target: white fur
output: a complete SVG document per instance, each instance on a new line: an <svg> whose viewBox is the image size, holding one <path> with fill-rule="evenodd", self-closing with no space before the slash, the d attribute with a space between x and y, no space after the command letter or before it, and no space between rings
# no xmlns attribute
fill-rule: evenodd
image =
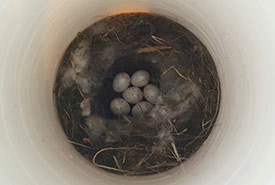
<svg viewBox="0 0 275 185"><path fill-rule="evenodd" d="M67 68L65 71L61 80L62 84L63 87L66 88L71 87L75 82L76 76L75 72L73 68Z"/></svg>
<svg viewBox="0 0 275 185"><path fill-rule="evenodd" d="M86 116L84 117L90 116L91 112L90 99L88 98L86 99L85 99L80 103L80 107L82 110L82 116Z"/></svg>

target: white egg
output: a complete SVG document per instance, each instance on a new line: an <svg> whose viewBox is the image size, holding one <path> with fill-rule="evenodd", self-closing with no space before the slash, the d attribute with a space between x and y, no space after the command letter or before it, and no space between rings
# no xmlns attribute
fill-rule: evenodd
<svg viewBox="0 0 275 185"><path fill-rule="evenodd" d="M160 90L156 85L150 84L146 86L145 85L144 91L144 95L145 99L149 101L150 103L155 104L156 104L158 99L160 96Z"/></svg>
<svg viewBox="0 0 275 185"><path fill-rule="evenodd" d="M116 92L122 92L128 88L131 82L131 78L130 77L127 73L123 72L119 73L118 73L114 78L112 86L113 86L113 90Z"/></svg>
<svg viewBox="0 0 275 185"><path fill-rule="evenodd" d="M137 71L132 75L131 80L132 85L136 87L143 87L147 85L150 81L150 75L147 71L143 70L138 70L140 71Z"/></svg>
<svg viewBox="0 0 275 185"><path fill-rule="evenodd" d="M143 99L143 94L142 90L136 87L131 87L127 89L123 92L123 94L122 95L124 99L128 102L132 104L135 104L139 102Z"/></svg>
<svg viewBox="0 0 275 185"><path fill-rule="evenodd" d="M113 113L117 115L126 115L130 113L130 107L128 103L128 102L121 98L116 98L112 100L110 104L110 108Z"/></svg>
<svg viewBox="0 0 275 185"><path fill-rule="evenodd" d="M141 101L143 102L140 102L133 107L132 110L132 115L135 117L139 116L150 111L153 107L150 103L146 101Z"/></svg>

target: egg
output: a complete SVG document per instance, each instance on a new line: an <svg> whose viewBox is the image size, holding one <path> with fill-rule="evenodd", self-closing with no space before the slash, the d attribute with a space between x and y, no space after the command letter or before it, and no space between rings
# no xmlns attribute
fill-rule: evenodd
<svg viewBox="0 0 275 185"><path fill-rule="evenodd" d="M132 104L135 104L139 102L143 99L143 94L142 90L136 87L132 87L128 88L128 89L124 91L122 95L124 99L128 102Z"/></svg>
<svg viewBox="0 0 275 185"><path fill-rule="evenodd" d="M153 107L150 103L146 101L143 101L138 103L132 108L132 112L131 110L133 116L136 117L141 115L150 111Z"/></svg>
<svg viewBox="0 0 275 185"><path fill-rule="evenodd" d="M113 113L117 115L126 115L130 113L130 107L128 103L128 102L121 98L116 98L112 100L110 104L110 108Z"/></svg>
<svg viewBox="0 0 275 185"><path fill-rule="evenodd" d="M140 71L137 71L132 75L131 80L131 84L136 87L143 87L147 85L150 81L150 75L147 71L143 70L138 70Z"/></svg>
<svg viewBox="0 0 275 185"><path fill-rule="evenodd" d="M160 94L160 90L156 85L150 84L146 86L145 85L144 92L144 96L146 100L153 104L156 104L158 99L159 98L161 93Z"/></svg>
<svg viewBox="0 0 275 185"><path fill-rule="evenodd" d="M127 73L123 72L119 73L114 77L114 78L112 86L114 91L119 93L125 91L129 86L131 82L131 78L130 77Z"/></svg>

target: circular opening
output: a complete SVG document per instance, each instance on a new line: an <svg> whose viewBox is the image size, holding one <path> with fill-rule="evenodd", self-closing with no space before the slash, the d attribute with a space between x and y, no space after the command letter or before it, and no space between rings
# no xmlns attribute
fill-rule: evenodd
<svg viewBox="0 0 275 185"><path fill-rule="evenodd" d="M173 21L159 15L143 13L132 13L109 16L92 25L78 35L70 45L65 54L58 73L55 88L56 104L61 124L69 140L79 152L96 166L113 173L128 175L148 175L155 174L169 170L181 164L197 151L209 135L213 127L218 113L220 100L220 84L215 65L211 56L206 48L198 38L184 27ZM115 90L114 84L117 74L126 73L131 79L124 92ZM134 74L141 70L149 73L148 84L138 86L133 83ZM120 113L115 112L110 105L113 100L118 98L125 101L129 108L126 112ZM132 102L127 98L127 92L136 87L143 95L137 102ZM152 101L149 97L151 92L150 85L156 89L158 93L153 95L156 100ZM144 111L138 102L145 102L151 106ZM137 117L133 111L137 105L141 111ZM133 96L132 92L128 96Z"/></svg>

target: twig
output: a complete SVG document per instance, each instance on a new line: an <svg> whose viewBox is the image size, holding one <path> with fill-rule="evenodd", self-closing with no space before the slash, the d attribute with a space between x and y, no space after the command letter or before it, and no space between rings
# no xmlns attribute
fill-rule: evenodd
<svg viewBox="0 0 275 185"><path fill-rule="evenodd" d="M65 108L62 107L63 110L67 116L71 119L72 119L72 118Z"/></svg>
<svg viewBox="0 0 275 185"><path fill-rule="evenodd" d="M156 50L160 55L164 56L164 53L160 50L156 48ZM152 46L148 44L145 45L150 48L152 47Z"/></svg>
<svg viewBox="0 0 275 185"><path fill-rule="evenodd" d="M206 114L208 106L209 98L207 98L205 104L204 110L205 112L205 117L206 115Z"/></svg>
<svg viewBox="0 0 275 185"><path fill-rule="evenodd" d="M158 155L162 155L161 156L169 158L174 159L176 158L174 154L170 148L169 149L169 150L172 154L174 156L164 154L162 153L158 153Z"/></svg>
<svg viewBox="0 0 275 185"><path fill-rule="evenodd" d="M63 93L61 89L62 89L60 85L57 92L57 97L60 97L62 93Z"/></svg>
<svg viewBox="0 0 275 185"><path fill-rule="evenodd" d="M96 161L97 156L103 152L107 151L118 150L128 150L130 149L143 150L145 149L133 147L119 147L115 148L109 147L111 148L104 148L100 150L93 156L92 163L96 166L104 169L116 171L123 173L134 173L134 172L126 170L119 169L103 165L97 164Z"/></svg>
<svg viewBox="0 0 275 185"><path fill-rule="evenodd" d="M146 168L150 169L154 168L158 168L162 166L168 162L166 161L165 161L160 164L152 166L149 166Z"/></svg>
<svg viewBox="0 0 275 185"><path fill-rule="evenodd" d="M127 151L125 149L123 157L122 164L124 164L126 160L126 155Z"/></svg>
<svg viewBox="0 0 275 185"><path fill-rule="evenodd" d="M189 79L183 75L183 74L178 71L176 67L173 67L173 68L179 76L186 80L191 80Z"/></svg>
<svg viewBox="0 0 275 185"><path fill-rule="evenodd" d="M120 166L116 157L117 156L113 156L114 162L115 160L116 166L119 167L117 168L121 170L121 166Z"/></svg>
<svg viewBox="0 0 275 185"><path fill-rule="evenodd" d="M218 94L216 107L215 114L216 118L217 117L219 110L220 107L219 106L221 100L221 96L220 98L221 94L220 90L221 91L220 87L221 89L220 84L218 78L216 81L217 85L216 83L217 87L217 96Z"/></svg>
<svg viewBox="0 0 275 185"><path fill-rule="evenodd" d="M87 132L87 128L86 128L79 124L78 126L86 132Z"/></svg>
<svg viewBox="0 0 275 185"><path fill-rule="evenodd" d="M206 120L203 120L201 125L203 130L205 129L205 125L209 124L212 120L208 120L207 122L203 122Z"/></svg>
<svg viewBox="0 0 275 185"><path fill-rule="evenodd" d="M114 31L115 34L118 41L123 45L124 45L122 41L120 40L119 36L118 36L116 31Z"/></svg>
<svg viewBox="0 0 275 185"><path fill-rule="evenodd" d="M72 61L71 59L73 55L72 52L69 59L70 60L70 64L71 64L73 69L75 69L75 65Z"/></svg>
<svg viewBox="0 0 275 185"><path fill-rule="evenodd" d="M108 30L104 35L104 37L107 37L109 34L110 33L114 31L115 29L115 27L110 28L112 29L108 29Z"/></svg>
<svg viewBox="0 0 275 185"><path fill-rule="evenodd" d="M173 156L173 159L177 159L176 155L174 153L170 148L169 146L168 148L169 150Z"/></svg>
<svg viewBox="0 0 275 185"><path fill-rule="evenodd" d="M93 149L93 148L79 143L72 141L68 140L68 142L75 145L85 147L83 148Z"/></svg>
<svg viewBox="0 0 275 185"><path fill-rule="evenodd" d="M148 155L147 153L145 156L136 166L140 166L150 158L154 153L154 151L153 151Z"/></svg>
<svg viewBox="0 0 275 185"><path fill-rule="evenodd" d="M83 99L87 99L86 98L84 94L80 88L78 84L77 87L80 94Z"/></svg>
<svg viewBox="0 0 275 185"><path fill-rule="evenodd" d="M127 116L123 115L122 116L127 122L131 124L132 122L131 121Z"/></svg>
<svg viewBox="0 0 275 185"><path fill-rule="evenodd" d="M145 48L142 48L136 51L138 54L142 53L157 52L155 51L166 50L170 49L173 47L167 46L149 46Z"/></svg>
<svg viewBox="0 0 275 185"><path fill-rule="evenodd" d="M187 128L185 128L185 129L178 133L176 133L176 135L180 135L184 133L189 129Z"/></svg>
<svg viewBox="0 0 275 185"><path fill-rule="evenodd" d="M134 174L134 172L126 170L119 169L107 166L98 164L95 162L93 164L98 167L109 170L116 171L123 173L130 173Z"/></svg>
<svg viewBox="0 0 275 185"><path fill-rule="evenodd" d="M161 78L162 77L168 72L173 69L180 77L188 81L190 81L190 79L189 79L182 74L182 73L177 70L175 66L172 66L170 67L165 71L161 74Z"/></svg>
<svg viewBox="0 0 275 185"><path fill-rule="evenodd" d="M177 159L177 161L181 161L181 159L177 150L174 142L172 142L171 145L173 149L175 155Z"/></svg>
<svg viewBox="0 0 275 185"><path fill-rule="evenodd" d="M165 40L159 37L152 35L152 39L158 43L163 45L165 41Z"/></svg>
<svg viewBox="0 0 275 185"><path fill-rule="evenodd" d="M174 130L177 134L178 132L176 128L170 120L169 119L167 120L170 125L171 125L172 129L174 129Z"/></svg>
<svg viewBox="0 0 275 185"><path fill-rule="evenodd" d="M179 162L169 162L167 163L166 163L162 166L169 167L175 167L179 165Z"/></svg>

